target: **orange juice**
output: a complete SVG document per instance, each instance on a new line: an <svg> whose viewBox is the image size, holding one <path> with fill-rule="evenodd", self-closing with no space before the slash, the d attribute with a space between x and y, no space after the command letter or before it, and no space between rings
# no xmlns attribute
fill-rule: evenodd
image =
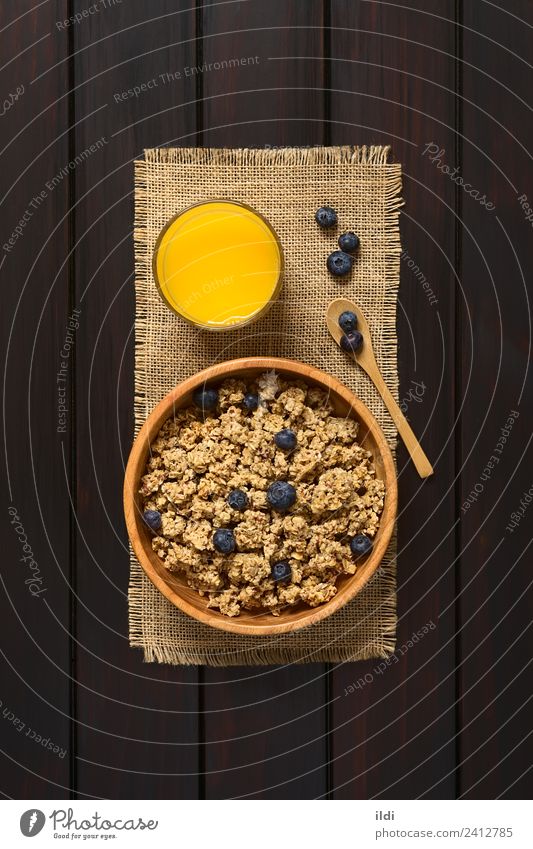
<svg viewBox="0 0 533 849"><path fill-rule="evenodd" d="M159 236L154 253L154 276L162 298L172 310L196 326L216 330L230 329L248 323L261 315L276 297L280 286L283 259L281 247L274 231L265 219L252 209L238 202L213 200L198 204L185 210L168 223Z"/></svg>

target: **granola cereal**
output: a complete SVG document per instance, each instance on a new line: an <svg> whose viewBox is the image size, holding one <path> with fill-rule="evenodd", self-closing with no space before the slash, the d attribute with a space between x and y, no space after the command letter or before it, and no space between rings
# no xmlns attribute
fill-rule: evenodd
<svg viewBox="0 0 533 849"><path fill-rule="evenodd" d="M340 575L353 575L358 567L348 545L354 535L376 536L385 496L384 483L377 478L370 453L357 442L358 422L336 416L324 390L268 372L251 384L229 378L218 387L219 403L215 411L207 413L192 405L166 421L151 446L151 455L140 487L143 509L161 513L161 527L153 534L152 547L169 571L183 573L188 585L207 597L209 606L232 618L245 610L278 614L284 607L305 604L313 608L330 600L337 593L336 582ZM268 504L267 489L276 480L286 481L296 489L296 503L285 512L277 512ZM229 555L218 552L213 543L214 532L221 528L232 528L236 547ZM291 452L278 448L273 436L286 427L296 433L297 445ZM236 488L247 494L245 510L232 509L226 498ZM275 582L271 566L282 561L290 565L290 579ZM255 392L261 399L256 410L248 413L242 402L246 392Z"/></svg>

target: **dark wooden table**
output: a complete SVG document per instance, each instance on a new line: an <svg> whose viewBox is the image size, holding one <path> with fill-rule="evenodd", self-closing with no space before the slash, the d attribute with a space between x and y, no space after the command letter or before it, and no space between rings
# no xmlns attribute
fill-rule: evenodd
<svg viewBox="0 0 533 849"><path fill-rule="evenodd" d="M3 795L18 798L68 797L513 798L531 792L529 583L532 480L529 281L533 194L531 179L531 2L424 0L220 0L70 0L3 0L0 7L2 34L2 273L3 435L1 733ZM225 669L146 666L127 638L128 553L120 502L123 470L133 433L133 161L146 146L272 146L389 143L404 169L403 258L398 318L401 397L435 467L435 476L422 484L400 447L398 662L376 675L376 663ZM436 627L408 650L401 649L415 632L432 622Z"/></svg>

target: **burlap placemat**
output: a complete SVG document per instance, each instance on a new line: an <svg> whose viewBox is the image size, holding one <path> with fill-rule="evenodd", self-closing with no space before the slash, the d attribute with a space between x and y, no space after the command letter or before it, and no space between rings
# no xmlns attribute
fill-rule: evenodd
<svg viewBox="0 0 533 849"><path fill-rule="evenodd" d="M397 396L397 344L395 326L400 255L399 216L402 166L388 163L389 147L278 149L274 150L164 149L146 150L143 159L135 163L135 232L136 312L135 415L137 431L158 401L181 380L216 362L249 355L282 356L308 362L332 374L355 391L375 415L394 451L397 432L378 394L366 375L335 346L328 334L324 318L327 303L337 296L354 297L369 318L378 363L391 391ZM197 331L169 311L158 296L151 272L152 251L159 232L169 218L188 205L210 198L226 198L245 202L265 215L277 231L285 251L286 269L281 298L265 317L252 326L222 334ZM395 547L394 539L378 572L361 593L338 613L317 624L285 636L256 638L233 635L201 625L175 608L156 590L132 556L129 595L130 645L143 648L145 660L172 664L245 665L323 661L336 662L386 656L394 650L396 618ZM333 279L325 269L326 256L336 247L335 233L319 230L314 220L314 211L324 203L337 209L340 231L351 229L360 235L361 247L352 275L346 280Z"/></svg>

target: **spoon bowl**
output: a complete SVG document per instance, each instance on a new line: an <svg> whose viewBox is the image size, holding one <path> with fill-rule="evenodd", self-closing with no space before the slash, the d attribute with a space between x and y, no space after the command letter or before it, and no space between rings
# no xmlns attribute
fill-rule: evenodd
<svg viewBox="0 0 533 849"><path fill-rule="evenodd" d="M361 347L353 356L358 364L372 380L383 400L391 416L420 476L425 478L433 474L433 469L418 440L387 386L379 370L372 345L370 329L364 313L356 303L347 299L339 298L329 304L326 315L326 321L329 332L339 347L343 332L339 325L339 316L346 311L352 311L357 317L358 329L363 337L363 343Z"/></svg>

